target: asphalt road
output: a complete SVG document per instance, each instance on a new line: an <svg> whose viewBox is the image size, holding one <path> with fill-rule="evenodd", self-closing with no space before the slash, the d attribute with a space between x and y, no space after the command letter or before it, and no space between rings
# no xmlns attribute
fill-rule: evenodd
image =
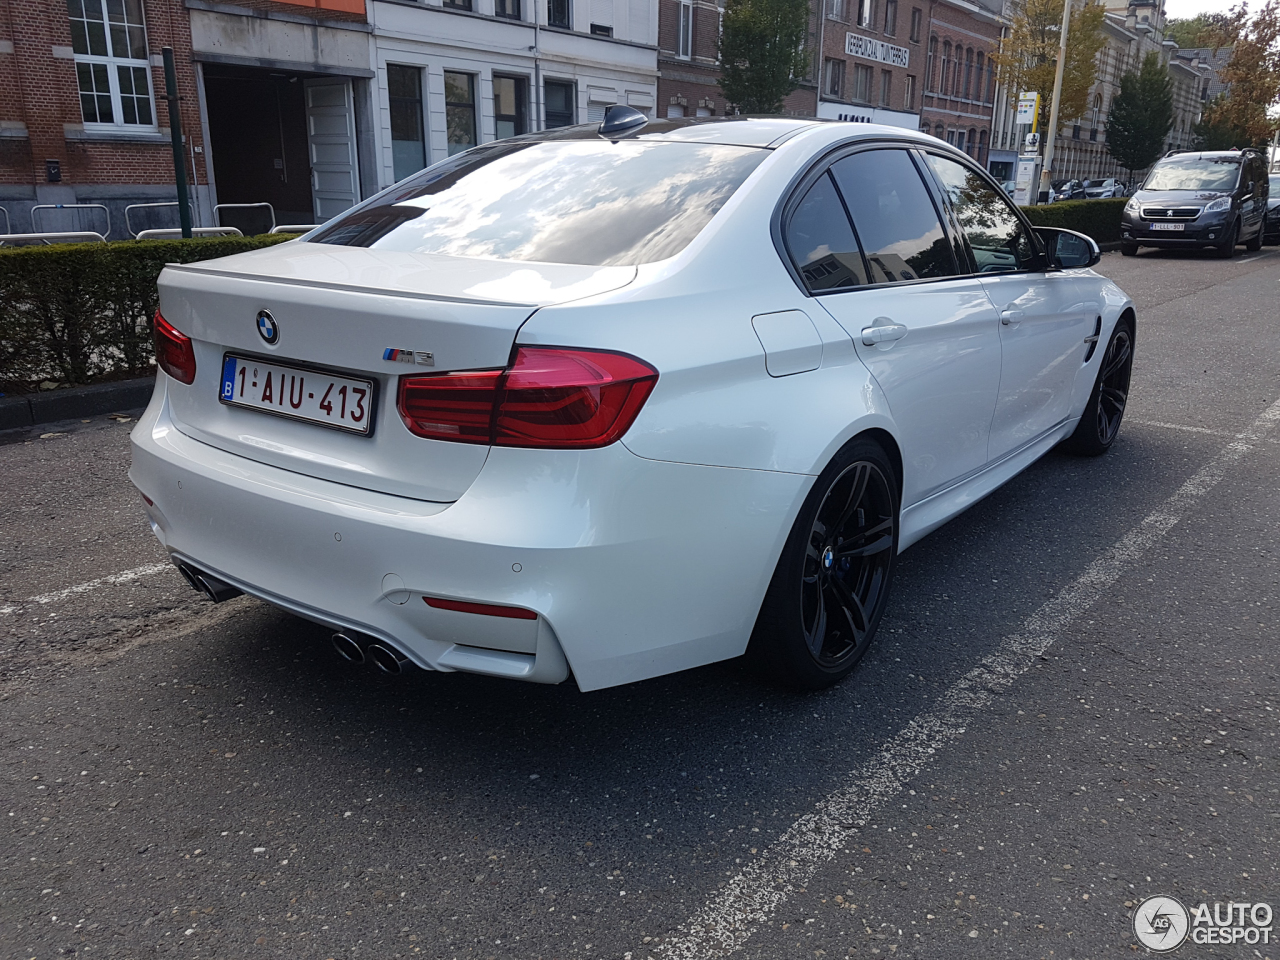
<svg viewBox="0 0 1280 960"><path fill-rule="evenodd" d="M1280 251L1222 261L1191 255L1105 256L1102 266L1138 303L1137 358L1127 419L1113 451L1097 461L1053 454L905 554L878 644L849 682L817 696L781 692L731 663L594 694L466 676L421 674L390 681L336 661L323 631L246 597L212 607L163 563L127 477L129 422L99 418L10 435L0 449L0 817L0 956L578 958L808 957L1114 957L1141 952L1131 930L1133 907L1148 895L1280 905L1280 701L1276 617L1280 596L1280 407ZM1277 958L1275 945L1187 945L1177 955Z"/></svg>

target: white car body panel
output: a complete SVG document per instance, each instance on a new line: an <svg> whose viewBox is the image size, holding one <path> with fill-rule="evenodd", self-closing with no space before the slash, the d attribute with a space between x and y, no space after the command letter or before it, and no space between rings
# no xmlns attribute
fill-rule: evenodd
<svg viewBox="0 0 1280 960"><path fill-rule="evenodd" d="M887 137L948 149L925 135L875 125L799 124L677 257L636 267L586 267L425 256L299 242L226 260L165 270L160 310L196 343L197 377L190 387L161 374L153 402L135 430L132 480L147 497L154 531L174 557L309 619L390 642L421 667L556 683L571 672L583 691L631 682L742 654L783 544L817 474L849 439L871 430L902 460L901 550L1017 474L1072 431L1087 400L1104 350L1080 363L1097 315L1103 316L1102 345L1131 303L1121 290L1089 269L1015 279L970 277L811 296L793 279L770 230L781 200L812 161L842 144ZM408 432L395 407L399 375L503 367L515 347L540 345L619 351L643 359L660 373L652 393L621 442L591 450L516 449L422 439ZM238 351L284 363L308 362L376 379L381 392L375 436L368 439L216 403L222 353ZM514 621L430 608L424 596L519 607L537 613L537 620ZM901 340L868 346L861 331L882 316L909 328ZM1014 301L1046 317L1006 333L998 309ZM380 358L385 347L433 352L435 367L424 369ZM261 343L252 318L266 307L283 331L275 349Z"/></svg>

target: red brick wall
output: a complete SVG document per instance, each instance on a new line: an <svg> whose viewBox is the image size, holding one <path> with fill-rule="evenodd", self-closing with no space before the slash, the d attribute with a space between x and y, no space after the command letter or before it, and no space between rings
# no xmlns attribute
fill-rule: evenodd
<svg viewBox="0 0 1280 960"><path fill-rule="evenodd" d="M999 45L999 25L947 4L934 1L929 26L929 36L937 38L937 49L931 82L926 82L921 122L932 134L942 123L944 140L954 131L964 131L966 152L985 165L987 161L993 106L988 97L994 100L994 89L987 81L989 58ZM981 52L984 65L981 80L972 84L969 97L964 96L963 74L969 49L974 51L975 73L977 56ZM942 62L945 45L949 41L952 51L946 86L942 85ZM956 92L956 76L957 62L961 71L960 90ZM977 144L970 145L969 133L977 134ZM986 136L985 150L980 148L984 132ZM957 61L956 50L964 51Z"/></svg>
<svg viewBox="0 0 1280 960"><path fill-rule="evenodd" d="M46 159L60 160L64 185L108 184L171 184L175 181L170 143L82 140L67 136L63 125L81 125L82 119L74 61L53 57L52 47L71 47L67 7L63 0L6 0L0 23L0 38L13 42L13 54L0 54L0 120L21 121L27 125L28 141L0 140L0 184L44 184ZM183 131L189 140L185 148L189 182L193 181L190 160L192 144L203 148L188 15L180 0L143 0L149 54L159 56L162 46L174 47ZM167 131L169 121L162 66L151 67L155 113L159 126ZM202 155L196 155L195 182L206 183Z"/></svg>
<svg viewBox="0 0 1280 960"><path fill-rule="evenodd" d="M911 10L921 8L922 23L927 24L926 0L898 0L896 26L892 34L884 32L886 0L873 0L871 24L864 26L857 25L858 0L845 0L846 20L840 21L827 16L823 30L822 73L817 74L823 99L829 101L836 99L825 95L825 60L830 59L844 60L845 76L841 101L851 103L851 112L858 113L857 107L882 107L896 111L919 110L920 78L923 74L924 50L924 27L920 42L910 41ZM906 68L846 55L846 36L850 33L908 49L908 66ZM870 67L872 79L869 99L855 99L855 68ZM890 103L882 105L880 100L881 74L885 69L891 73ZM913 105L907 108L904 98L908 74L917 78Z"/></svg>

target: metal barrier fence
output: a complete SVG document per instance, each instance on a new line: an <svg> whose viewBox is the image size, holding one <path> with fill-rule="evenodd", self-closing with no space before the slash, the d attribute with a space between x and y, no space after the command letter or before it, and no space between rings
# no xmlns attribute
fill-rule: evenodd
<svg viewBox="0 0 1280 960"><path fill-rule="evenodd" d="M139 203L127 205L124 210L126 229L131 237L137 238L142 231L135 230L132 225L130 215L132 211L148 209L173 208L176 210L181 205L176 201L170 202ZM195 219L195 206L190 201L188 205L191 213L193 223ZM166 228L147 228L151 229L168 229Z"/></svg>
<svg viewBox="0 0 1280 960"><path fill-rule="evenodd" d="M155 239L178 239L182 238L181 228L157 228L140 231L134 238L138 240ZM243 236L242 232L234 227L192 227L192 237L229 236Z"/></svg>
<svg viewBox="0 0 1280 960"><path fill-rule="evenodd" d="M6 234L0 235L0 246L13 243L32 243L37 242L48 244L59 242L107 242L103 235L92 231L72 231L68 232L50 232L19 234Z"/></svg>
<svg viewBox="0 0 1280 960"><path fill-rule="evenodd" d="M60 232L89 232L98 233L104 237L109 236L111 232L110 212L106 206L101 204L37 204L31 208L31 216L33 232L38 233L56 232L41 229L39 212L50 210L70 211L91 210L101 210L106 222L106 229L99 231L76 230ZM79 214L75 214L77 221L79 220ZM77 227L83 224L77 223Z"/></svg>
<svg viewBox="0 0 1280 960"><path fill-rule="evenodd" d="M241 230L244 235L255 235L270 232L276 225L274 209L270 203L219 204L214 207L215 220L219 226L234 226Z"/></svg>

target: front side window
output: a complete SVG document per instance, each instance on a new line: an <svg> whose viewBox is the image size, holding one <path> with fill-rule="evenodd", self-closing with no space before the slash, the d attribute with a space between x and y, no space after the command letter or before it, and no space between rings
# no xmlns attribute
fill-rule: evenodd
<svg viewBox="0 0 1280 960"><path fill-rule="evenodd" d="M567 29L571 29L570 12L570 0L548 0L547 7L548 25Z"/></svg>
<svg viewBox="0 0 1280 960"><path fill-rule="evenodd" d="M861 152L837 161L832 167L832 173L848 208L870 268L872 283L890 283L955 276L958 271L952 248L925 185L910 156L903 150L886 149Z"/></svg>
<svg viewBox="0 0 1280 960"><path fill-rule="evenodd" d="M825 173L807 192L791 217L786 232L786 245L809 292L849 289L867 283L863 259L843 205L829 174Z"/></svg>
<svg viewBox="0 0 1280 960"><path fill-rule="evenodd" d="M446 71L444 75L446 108L446 119L448 150L450 156L468 149L476 144L476 125L474 87L474 77L469 74Z"/></svg>
<svg viewBox="0 0 1280 960"><path fill-rule="evenodd" d="M406 252L495 259L593 265L633 265L674 257L700 232L769 152L765 149L714 144L629 140L610 142L594 137L586 139L496 141L435 165L343 215L315 235L314 242Z"/></svg>
<svg viewBox="0 0 1280 960"><path fill-rule="evenodd" d="M151 87L151 76L141 0L67 0L70 29L84 123L154 128L156 124Z"/></svg>
<svg viewBox="0 0 1280 960"><path fill-rule="evenodd" d="M952 159L929 154L927 160L942 185L955 216L969 243L979 273L997 273L1036 269L1038 265L1038 254L1022 223L1007 200L976 172Z"/></svg>
<svg viewBox="0 0 1280 960"><path fill-rule="evenodd" d="M1151 172L1142 188L1146 190L1226 191L1234 190L1240 180L1241 162L1233 159L1192 158L1180 159L1175 158L1157 165Z"/></svg>
<svg viewBox="0 0 1280 960"><path fill-rule="evenodd" d="M426 164L421 77L422 70L417 67L388 64L387 70L394 180L399 181L423 168Z"/></svg>
<svg viewBox="0 0 1280 960"><path fill-rule="evenodd" d="M575 88L572 82L547 80L544 85L545 125L547 129L573 125L575 121Z"/></svg>
<svg viewBox="0 0 1280 960"><path fill-rule="evenodd" d="M502 139L528 133L527 122L528 87L526 78L514 77L506 77L495 75L493 79L495 126L495 138Z"/></svg>

